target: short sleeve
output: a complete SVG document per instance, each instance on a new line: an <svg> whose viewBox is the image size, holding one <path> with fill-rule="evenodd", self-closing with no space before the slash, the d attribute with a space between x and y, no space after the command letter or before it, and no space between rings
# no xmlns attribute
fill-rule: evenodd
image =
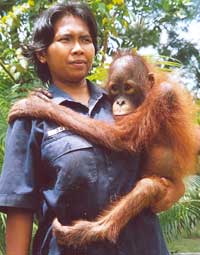
<svg viewBox="0 0 200 255"><path fill-rule="evenodd" d="M39 191L38 182L37 178L39 169L40 161L40 148L38 145L38 141L36 133L36 128L34 128L33 121L26 119L18 119L8 127L5 148L5 153L3 166L2 173L0 179L0 210L6 213L6 208L10 207L23 208L30 209L35 211L38 205L39 199Z"/></svg>

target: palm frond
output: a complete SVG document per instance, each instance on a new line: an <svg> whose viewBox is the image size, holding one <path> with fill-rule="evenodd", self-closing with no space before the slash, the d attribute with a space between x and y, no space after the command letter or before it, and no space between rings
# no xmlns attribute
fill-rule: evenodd
<svg viewBox="0 0 200 255"><path fill-rule="evenodd" d="M200 220L200 176L192 176L186 180L186 191L185 195L181 198L179 202L174 205L171 209L165 212L162 212L159 216L163 231L166 238L169 242L173 240L173 239L177 239L182 233L185 233L190 234Z"/></svg>
<svg viewBox="0 0 200 255"><path fill-rule="evenodd" d="M5 214L1 213L0 214L0 255L4 255L5 253L5 233L4 235L5 231L6 218Z"/></svg>

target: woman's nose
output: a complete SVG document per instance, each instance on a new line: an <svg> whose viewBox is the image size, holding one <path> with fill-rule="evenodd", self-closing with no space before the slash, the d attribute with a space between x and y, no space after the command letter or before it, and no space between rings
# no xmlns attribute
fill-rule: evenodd
<svg viewBox="0 0 200 255"><path fill-rule="evenodd" d="M77 43L74 43L72 50L72 53L75 54L82 54L83 52L83 50L80 43L79 42L75 42Z"/></svg>

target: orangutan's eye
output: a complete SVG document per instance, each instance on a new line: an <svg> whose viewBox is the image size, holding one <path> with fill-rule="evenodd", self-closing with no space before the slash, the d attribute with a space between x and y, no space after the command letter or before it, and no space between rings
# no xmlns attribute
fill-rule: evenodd
<svg viewBox="0 0 200 255"><path fill-rule="evenodd" d="M126 83L124 86L124 92L127 94L133 94L135 90L134 86L132 84Z"/></svg>
<svg viewBox="0 0 200 255"><path fill-rule="evenodd" d="M119 86L115 84L113 84L111 85L109 90L111 94L116 95L119 93Z"/></svg>

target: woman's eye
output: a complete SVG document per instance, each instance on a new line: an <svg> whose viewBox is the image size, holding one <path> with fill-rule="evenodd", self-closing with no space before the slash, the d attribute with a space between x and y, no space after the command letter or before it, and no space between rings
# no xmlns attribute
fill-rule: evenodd
<svg viewBox="0 0 200 255"><path fill-rule="evenodd" d="M69 37L62 37L64 38L60 38L59 41L62 42L70 42L71 38Z"/></svg>
<svg viewBox="0 0 200 255"><path fill-rule="evenodd" d="M84 43L92 43L92 39L89 37L83 37L82 40Z"/></svg>

